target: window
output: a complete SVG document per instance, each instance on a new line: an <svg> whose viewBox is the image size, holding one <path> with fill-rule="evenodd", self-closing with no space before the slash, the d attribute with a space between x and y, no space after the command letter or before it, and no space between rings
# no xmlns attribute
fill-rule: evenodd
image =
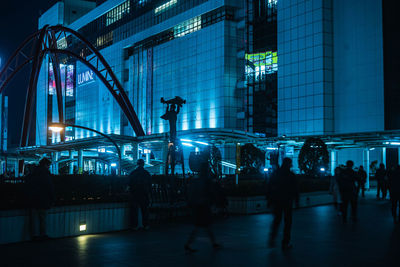
<svg viewBox="0 0 400 267"><path fill-rule="evenodd" d="M163 12L167 10L174 5L177 4L177 0L171 0L166 3L160 6L155 9L155 14L157 14Z"/></svg>
<svg viewBox="0 0 400 267"><path fill-rule="evenodd" d="M174 27L174 37L181 37L188 34L196 31L201 29L201 16L197 16L197 17L191 19L179 24Z"/></svg>
<svg viewBox="0 0 400 267"><path fill-rule="evenodd" d="M108 26L123 18L125 15L129 13L130 9L130 1L125 1L125 2L109 11L106 15L106 26Z"/></svg>

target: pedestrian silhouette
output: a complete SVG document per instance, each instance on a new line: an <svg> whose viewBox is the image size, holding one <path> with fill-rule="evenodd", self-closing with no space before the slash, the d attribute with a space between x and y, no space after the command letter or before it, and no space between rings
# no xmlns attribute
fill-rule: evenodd
<svg viewBox="0 0 400 267"><path fill-rule="evenodd" d="M391 190L390 196L392 205L392 214L394 222L395 223L400 223L399 217L398 216L400 215L400 211L397 214L397 210L398 206L400 210L400 207L400 166L398 165L391 176L389 182Z"/></svg>
<svg viewBox="0 0 400 267"><path fill-rule="evenodd" d="M193 218L194 228L190 234L188 239L184 246L185 252L193 252L197 251L190 246L194 241L200 228L205 229L208 235L214 249L220 248L220 245L216 241L214 234L211 228L212 220L211 207L212 201L215 195L214 188L215 188L212 183L210 175L210 171L208 162L207 158L204 154L201 158L201 164L200 171L198 177L193 177L190 182L188 188L188 195L187 197L189 206L191 209Z"/></svg>
<svg viewBox="0 0 400 267"><path fill-rule="evenodd" d="M49 170L51 163L50 159L44 158L40 160L40 161L38 166L34 168L33 172L26 177L26 189L29 202L29 221L31 238L34 240L41 240L48 239L46 231L46 221L47 211L52 205L55 199L55 192L54 187ZM39 221L39 235L37 235L36 230L35 224L37 217Z"/></svg>
<svg viewBox="0 0 400 267"><path fill-rule="evenodd" d="M144 160L140 158L137 162L137 168L131 173L129 178L130 180L131 206L131 210L132 230L139 230L138 220L139 210L141 210L142 218L142 223L145 230L149 229L148 220L149 214L148 207L150 202L149 200L149 196L151 192L151 176L149 172L144 169Z"/></svg>
<svg viewBox="0 0 400 267"><path fill-rule="evenodd" d="M351 205L352 214L352 218L353 222L357 222L357 200L358 186L357 186L359 182L358 177L356 172L352 169L354 164L353 161L350 160L346 162L346 167L341 173L338 181L341 194L342 202L342 219L344 223L347 222L347 212L349 204Z"/></svg>
<svg viewBox="0 0 400 267"><path fill-rule="evenodd" d="M358 174L357 172L359 179L358 194L361 190L361 192L362 197L365 197L365 185L367 177L367 174L364 169L362 165L359 167Z"/></svg>
<svg viewBox="0 0 400 267"><path fill-rule="evenodd" d="M385 180L386 174L385 165L382 163L381 163L378 170L376 172L375 177L377 181L377 197L379 200L380 196L380 192L382 192L382 198L384 199L386 198L385 191Z"/></svg>
<svg viewBox="0 0 400 267"><path fill-rule="evenodd" d="M295 201L297 207L299 202L299 194L296 176L291 170L292 164L292 160L289 158L283 158L282 166L273 173L268 184L267 196L270 206L272 206L274 218L271 227L269 242L270 247L275 247L275 241L282 218L282 214L284 218L284 230L282 244L282 249L284 250L293 247L290 243L292 219L293 202Z"/></svg>

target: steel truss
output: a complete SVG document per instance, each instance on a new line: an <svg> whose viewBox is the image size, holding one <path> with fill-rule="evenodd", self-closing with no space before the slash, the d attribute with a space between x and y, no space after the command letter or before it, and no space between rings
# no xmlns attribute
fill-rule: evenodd
<svg viewBox="0 0 400 267"><path fill-rule="evenodd" d="M33 106L35 102L38 77L45 57L48 56L52 64L56 86L56 90L59 121L64 122L62 95L60 64L60 57L72 58L78 60L92 70L107 88L119 105L126 116L136 135L137 136L144 136L145 134L135 111L125 91L108 63L95 47L79 33L62 25L52 26L46 25L42 29L28 37L15 51L6 63L0 73L0 93L20 70L28 64L32 64L32 69L30 74L25 106L20 147L26 147L28 144L28 134L32 119Z"/></svg>

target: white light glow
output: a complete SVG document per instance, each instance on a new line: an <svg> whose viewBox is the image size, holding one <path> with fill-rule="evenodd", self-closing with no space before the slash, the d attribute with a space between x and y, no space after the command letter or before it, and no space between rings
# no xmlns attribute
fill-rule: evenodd
<svg viewBox="0 0 400 267"><path fill-rule="evenodd" d="M86 231L87 227L86 229L86 224L81 224L79 227L80 231Z"/></svg>
<svg viewBox="0 0 400 267"><path fill-rule="evenodd" d="M177 0L170 0L170 1L160 6L155 9L155 14L157 14L166 10L177 3Z"/></svg>
<svg viewBox="0 0 400 267"><path fill-rule="evenodd" d="M400 142L390 142L390 145L400 145Z"/></svg>
<svg viewBox="0 0 400 267"><path fill-rule="evenodd" d="M186 139L180 139L181 141L186 142L192 142L192 140Z"/></svg>
<svg viewBox="0 0 400 267"><path fill-rule="evenodd" d="M190 147L193 147L193 145L189 143L186 143L182 142L182 145Z"/></svg>
<svg viewBox="0 0 400 267"><path fill-rule="evenodd" d="M208 146L210 144L203 142L199 141L195 141L195 143L204 145Z"/></svg>
<svg viewBox="0 0 400 267"><path fill-rule="evenodd" d="M56 133L60 132L65 128L56 126L50 126L49 129L50 130L53 132L57 132Z"/></svg>
<svg viewBox="0 0 400 267"><path fill-rule="evenodd" d="M116 167L118 165L115 163L111 163L111 167Z"/></svg>
<svg viewBox="0 0 400 267"><path fill-rule="evenodd" d="M268 168L264 168L264 172L268 172Z"/></svg>
<svg viewBox="0 0 400 267"><path fill-rule="evenodd" d="M267 147L267 150L278 150L278 148L272 147Z"/></svg>
<svg viewBox="0 0 400 267"><path fill-rule="evenodd" d="M321 169L320 167L320 171L323 172L325 171L325 168L322 167Z"/></svg>
<svg viewBox="0 0 400 267"><path fill-rule="evenodd" d="M221 165L229 168L236 169L236 165L228 162L222 161L221 160Z"/></svg>

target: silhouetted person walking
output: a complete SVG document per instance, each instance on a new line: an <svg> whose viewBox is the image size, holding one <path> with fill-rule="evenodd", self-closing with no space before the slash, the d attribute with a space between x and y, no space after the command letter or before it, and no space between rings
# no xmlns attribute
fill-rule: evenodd
<svg viewBox="0 0 400 267"><path fill-rule="evenodd" d="M270 248L275 246L275 241L282 218L282 214L284 218L284 230L282 244L282 249L287 249L293 247L290 243L293 202L295 200L297 207L299 202L299 194L296 176L291 170L292 164L292 160L289 158L284 158L282 165L271 177L268 186L268 198L273 210L274 218L271 227L269 243Z"/></svg>
<svg viewBox="0 0 400 267"><path fill-rule="evenodd" d="M211 229L212 219L211 208L212 200L215 194L213 185L210 176L210 172L208 163L207 158L203 156L199 173L198 178L194 177L191 179L188 189L188 204L192 211L194 227L184 247L186 252L193 252L197 251L190 246L194 241L198 232L199 228L205 229L214 248L220 248L220 245L216 241L214 234Z"/></svg>
<svg viewBox="0 0 400 267"><path fill-rule="evenodd" d="M47 211L52 205L55 199L55 194L54 185L51 179L51 175L49 171L51 163L50 159L44 158L40 160L39 165L35 168L31 174L26 177L26 188L29 201L30 210L29 215L30 233L33 240L41 240L48 239L46 231L46 221ZM36 234L36 230L35 223L37 216L39 220L39 235Z"/></svg>
<svg viewBox="0 0 400 267"><path fill-rule="evenodd" d="M352 169L354 164L353 161L350 160L346 162L346 167L341 173L339 180L339 185L341 194L342 202L342 218L344 223L347 222L347 212L349 204L351 205L352 214L352 218L353 222L357 222L357 198L358 190L357 192L358 177L356 172Z"/></svg>
<svg viewBox="0 0 400 267"><path fill-rule="evenodd" d="M377 181L377 197L379 200L380 196L380 192L382 192L382 197L384 200L386 196L385 193L385 178L386 174L385 165L382 163L381 163L379 168L376 172L375 176Z"/></svg>
<svg viewBox="0 0 400 267"><path fill-rule="evenodd" d="M149 200L149 196L151 192L151 186L152 186L150 173L144 169L144 164L145 164L143 159L139 159L137 162L137 167L130 175L130 181L131 203L131 211L132 227L134 230L138 230L138 213L140 208L142 215L142 222L144 229L148 230L148 219L149 215L148 208L150 202Z"/></svg>
<svg viewBox="0 0 400 267"><path fill-rule="evenodd" d="M359 167L358 174L357 172L359 179L358 192L362 191L361 192L362 197L365 197L365 185L367 177L367 174L364 169L362 165Z"/></svg>
<svg viewBox="0 0 400 267"><path fill-rule="evenodd" d="M399 164L392 174L389 181L390 186L391 190L390 196L392 205L392 214L394 222L395 223L400 223L399 217L398 216L400 215L400 211L398 215L397 210L398 206L400 210L400 167Z"/></svg>

